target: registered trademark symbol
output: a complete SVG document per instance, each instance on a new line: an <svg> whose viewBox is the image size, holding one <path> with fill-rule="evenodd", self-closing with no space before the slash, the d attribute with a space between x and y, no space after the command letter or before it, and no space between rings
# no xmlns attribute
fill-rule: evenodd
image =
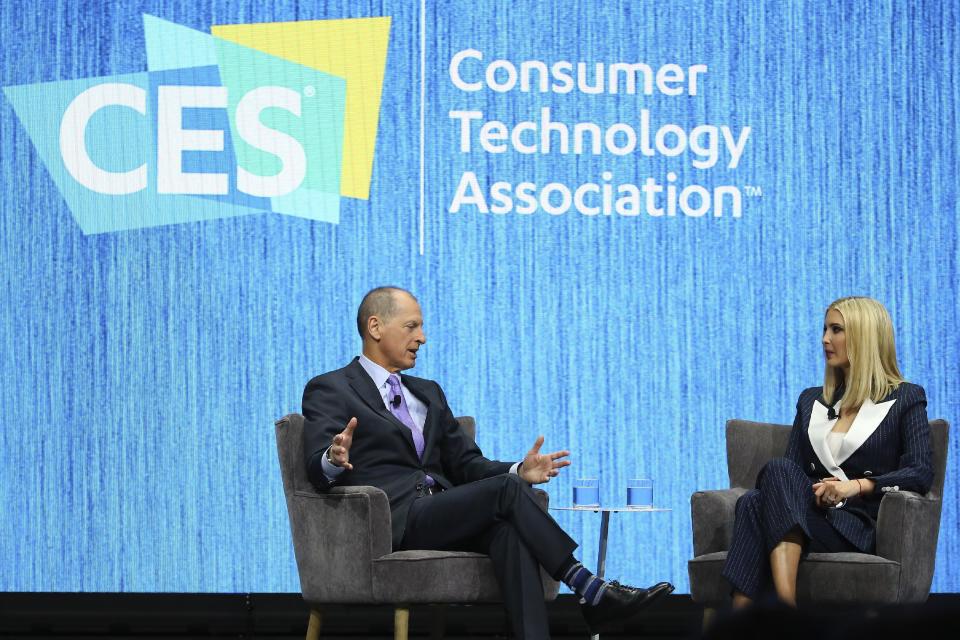
<svg viewBox="0 0 960 640"><path fill-rule="evenodd" d="M312 97L314 96L316 91L314 86L312 85L307 85L303 90L303 94L307 97Z"/></svg>
<svg viewBox="0 0 960 640"><path fill-rule="evenodd" d="M763 197L762 188L759 186L749 185L745 185L744 189L745 193L748 197Z"/></svg>

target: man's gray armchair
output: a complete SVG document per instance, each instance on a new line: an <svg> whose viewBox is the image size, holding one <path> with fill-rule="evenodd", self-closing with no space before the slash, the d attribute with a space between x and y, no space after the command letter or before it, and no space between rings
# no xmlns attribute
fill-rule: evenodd
<svg viewBox="0 0 960 640"><path fill-rule="evenodd" d="M923 602L928 596L933 574L940 520L948 441L948 424L942 420L930 421L934 472L933 486L925 496L907 491L887 492L882 499L877 524L876 555L857 553L808 553L800 564L797 588L798 602L869 603L874 604ZM688 563L692 599L709 609L729 600L731 587L720 575L732 537L735 504L738 498L754 486L758 473L767 461L784 454L790 429L787 425L731 420L726 425L727 460L730 489L695 492L691 498L694 556Z"/></svg>
<svg viewBox="0 0 960 640"><path fill-rule="evenodd" d="M489 557L477 553L449 551L392 551L391 515L386 494L378 488L367 486L335 487L325 493L317 492L307 478L303 445L303 415L289 414L275 423L278 453L294 548L303 598L311 608L307 640L319 638L322 606L336 604L391 604L395 606L395 638L406 640L410 604L483 603L501 601L500 594ZM546 601L556 599L559 583L542 573ZM459 417L460 427L475 437L474 418ZM547 509L548 497L544 491L536 491L542 507Z"/></svg>

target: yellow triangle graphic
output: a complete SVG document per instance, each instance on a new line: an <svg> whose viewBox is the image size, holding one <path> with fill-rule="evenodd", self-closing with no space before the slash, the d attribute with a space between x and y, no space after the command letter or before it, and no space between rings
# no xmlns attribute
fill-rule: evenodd
<svg viewBox="0 0 960 640"><path fill-rule="evenodd" d="M378 123L379 112L391 17L366 18L211 26L211 32L214 36L346 79L346 109L344 125L343 158L340 193L344 196L362 199L368 199Z"/></svg>

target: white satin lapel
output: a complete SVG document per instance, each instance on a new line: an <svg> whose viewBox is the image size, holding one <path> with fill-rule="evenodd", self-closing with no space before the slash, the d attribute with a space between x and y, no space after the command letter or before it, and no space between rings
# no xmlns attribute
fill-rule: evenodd
<svg viewBox="0 0 960 640"><path fill-rule="evenodd" d="M814 401L808 426L808 438L814 451L821 463L831 475L844 481L848 479L834 458L827 443L827 437L838 419L829 419L827 409L820 401ZM834 407L839 416L839 402Z"/></svg>
<svg viewBox="0 0 960 640"><path fill-rule="evenodd" d="M875 404L868 398L861 407L842 444L836 460L837 464L842 464L870 437L883 421L896 400L891 400Z"/></svg>

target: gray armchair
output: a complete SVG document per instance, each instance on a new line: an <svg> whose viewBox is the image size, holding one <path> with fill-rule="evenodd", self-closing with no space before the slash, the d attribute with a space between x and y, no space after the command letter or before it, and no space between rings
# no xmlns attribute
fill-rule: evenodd
<svg viewBox="0 0 960 640"><path fill-rule="evenodd" d="M877 524L876 555L857 553L808 553L801 562L798 577L797 594L799 602L867 603L874 604L923 602L928 596L933 574L940 520L948 441L948 424L941 419L930 422L935 477L933 485L926 495L905 491L886 493L882 499ZM738 498L754 486L759 471L767 461L785 453L790 426L731 420L726 425L727 463L731 489L695 492L691 498L694 556L688 563L692 600L710 609L729 600L731 587L720 575L732 537L735 504Z"/></svg>
<svg viewBox="0 0 960 640"><path fill-rule="evenodd" d="M386 494L380 489L368 486L336 487L325 493L318 493L307 478L303 448L303 415L289 414L275 423L279 460L303 598L311 608L307 640L319 639L322 606L341 604L391 604L395 606L395 639L407 639L410 604L483 603L500 601L500 593L489 557L478 553L447 551L393 551L391 540L391 515ZM545 598L549 602L557 597L559 583L542 573ZM459 417L460 426L474 438L476 426L472 417ZM544 491L536 491L542 507L547 509L548 497Z"/></svg>

